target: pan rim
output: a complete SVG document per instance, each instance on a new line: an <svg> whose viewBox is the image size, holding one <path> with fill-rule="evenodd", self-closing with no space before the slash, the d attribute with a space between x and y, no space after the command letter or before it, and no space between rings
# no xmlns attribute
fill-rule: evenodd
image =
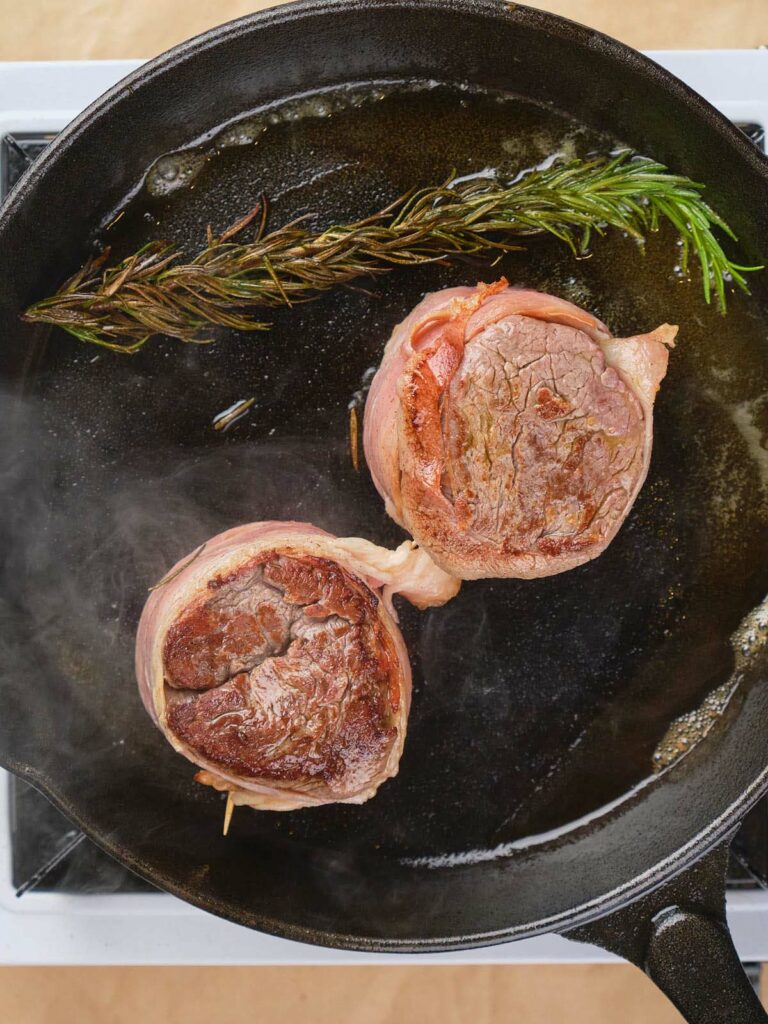
<svg viewBox="0 0 768 1024"><path fill-rule="evenodd" d="M626 882L575 907L527 923L490 931L441 936L426 939L363 937L358 935L293 924L248 911L239 915L234 905L204 897L167 877L159 877L156 869L144 869L140 858L131 856L127 849L112 845L57 793L56 788L36 770L8 759L2 766L39 791L101 850L152 885L200 909L242 926L277 937L323 947L355 952L403 954L459 951L517 941L550 933L564 934L608 916L647 895L686 871L722 842L729 840L742 817L768 789L768 766L758 777L721 815L675 851Z"/></svg>

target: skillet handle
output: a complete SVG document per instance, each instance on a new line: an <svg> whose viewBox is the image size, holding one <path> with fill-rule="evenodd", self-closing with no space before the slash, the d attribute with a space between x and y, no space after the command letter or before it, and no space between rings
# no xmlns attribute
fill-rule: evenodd
<svg viewBox="0 0 768 1024"><path fill-rule="evenodd" d="M765 1024L768 1018L743 969L728 930L725 914L725 878L730 839L709 853L694 866L650 894L602 919L564 934L569 938L598 945L641 967L677 1008L690 1024Z"/></svg>

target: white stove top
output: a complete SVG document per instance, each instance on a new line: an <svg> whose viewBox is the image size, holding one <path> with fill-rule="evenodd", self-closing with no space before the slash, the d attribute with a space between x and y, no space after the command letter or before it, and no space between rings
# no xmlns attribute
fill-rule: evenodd
<svg viewBox="0 0 768 1024"><path fill-rule="evenodd" d="M225 922L165 894L73 895L32 891L17 900L11 880L8 780L0 770L0 964L250 964L475 963L609 962L616 959L603 951L552 935L470 951L442 954L360 954L322 949L272 937ZM141 61L110 61L104 62L0 63L0 137L10 132L40 133L57 132L102 92L140 65ZM768 127L768 50L736 51L662 51L649 54L705 96L733 121L752 122ZM768 891L740 890L728 894L728 915L736 947L745 961L768 961Z"/></svg>

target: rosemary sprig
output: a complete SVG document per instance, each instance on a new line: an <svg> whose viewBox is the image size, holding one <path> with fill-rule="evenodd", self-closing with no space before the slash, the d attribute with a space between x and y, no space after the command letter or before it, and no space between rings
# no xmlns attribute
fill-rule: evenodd
<svg viewBox="0 0 768 1024"><path fill-rule="evenodd" d="M665 220L672 224L682 242L682 269L686 272L691 254L698 259L706 302L714 295L725 312L727 282L748 291L744 273L762 268L736 265L726 255L713 229L735 238L729 227L702 198L702 185L667 171L663 165L624 150L608 159L576 160L530 171L508 184L485 178L414 190L367 219L314 232L302 217L268 233L266 200L220 236L208 232L207 246L187 263L180 248L155 240L118 264L105 266L109 251L85 264L57 293L30 306L23 315L26 321L53 323L80 339L120 352L134 352L155 334L169 335L186 342L204 342L206 328L212 324L247 331L268 329L269 324L254 315L254 308L287 305L311 299L330 288L401 265L412 266L463 256L496 255L520 248L519 239L545 232L561 240L576 254L585 254L593 237L613 227L642 240ZM245 241L244 230L255 222L257 226L254 240Z"/></svg>

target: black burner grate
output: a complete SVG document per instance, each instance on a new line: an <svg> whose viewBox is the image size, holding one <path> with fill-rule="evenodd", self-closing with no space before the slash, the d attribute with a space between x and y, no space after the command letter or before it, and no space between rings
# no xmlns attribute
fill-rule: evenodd
<svg viewBox="0 0 768 1024"><path fill-rule="evenodd" d="M13 134L8 134L4 136L0 145L0 164L2 168L0 191L0 198L4 197L26 169L55 136L51 134L38 134L18 132Z"/></svg>
<svg viewBox="0 0 768 1024"><path fill-rule="evenodd" d="M75 893L79 895L116 893L156 892L152 886L119 864L86 838L40 793L21 780L11 777L11 822L12 882L19 896L30 890Z"/></svg>
<svg viewBox="0 0 768 1024"><path fill-rule="evenodd" d="M82 894L99 894L119 892L157 892L154 888L117 863L88 840L38 792L21 780L11 777L11 801L12 877L19 896L31 889ZM768 888L768 798L764 798L748 815L733 843L728 878L729 888ZM0 140L0 197L4 197L21 175L52 139L54 135L17 132ZM765 151L765 129L758 123L743 123L738 125L761 150Z"/></svg>

